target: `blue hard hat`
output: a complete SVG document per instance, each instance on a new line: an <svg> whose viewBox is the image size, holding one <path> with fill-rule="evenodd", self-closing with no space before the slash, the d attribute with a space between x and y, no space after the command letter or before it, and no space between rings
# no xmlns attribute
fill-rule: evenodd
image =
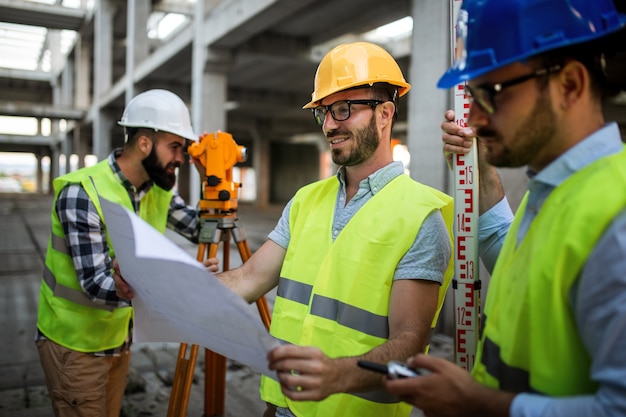
<svg viewBox="0 0 626 417"><path fill-rule="evenodd" d="M520 61L547 51L594 40L615 32L626 26L626 16L618 13L612 0L464 0L458 15L457 26L457 45L454 64L446 71L437 84L438 88L448 88L514 62Z"/></svg>

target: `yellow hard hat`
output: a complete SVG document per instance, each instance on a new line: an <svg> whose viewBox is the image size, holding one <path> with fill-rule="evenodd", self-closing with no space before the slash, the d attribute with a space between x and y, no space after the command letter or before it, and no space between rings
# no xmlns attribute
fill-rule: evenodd
<svg viewBox="0 0 626 417"><path fill-rule="evenodd" d="M411 85L406 82L396 61L386 50L379 46L368 42L353 42L355 43L342 44L334 48L322 59L316 73L311 102L305 105L303 109L316 107L322 99L337 92L359 86L372 85L376 83L387 83L398 87L398 96L402 96L409 91Z"/></svg>

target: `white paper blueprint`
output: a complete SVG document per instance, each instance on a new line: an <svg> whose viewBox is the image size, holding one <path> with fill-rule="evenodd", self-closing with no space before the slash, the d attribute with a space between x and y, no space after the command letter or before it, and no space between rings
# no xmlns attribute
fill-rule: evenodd
<svg viewBox="0 0 626 417"><path fill-rule="evenodd" d="M138 342L182 342L198 345L249 366L256 371L276 379L275 373L267 368L266 354L281 343L268 333L259 316L255 314L248 303L224 285L199 262L144 221L126 208L101 198L100 200L107 227L123 277L134 291L133 305L134 309L134 340Z"/></svg>

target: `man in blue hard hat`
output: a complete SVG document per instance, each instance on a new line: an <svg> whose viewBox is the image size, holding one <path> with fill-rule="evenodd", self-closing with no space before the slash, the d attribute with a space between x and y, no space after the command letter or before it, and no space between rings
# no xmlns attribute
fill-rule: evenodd
<svg viewBox="0 0 626 417"><path fill-rule="evenodd" d="M430 373L416 378L384 382L390 392L422 409L429 416L626 416L626 154L617 124L604 121L602 102L607 90L606 58L624 34L626 16L619 13L611 0L464 0L459 14L457 62L439 80L439 88L449 88L466 81L466 91L471 103L467 129L455 125L451 110L442 125L445 156L467 152L475 136L479 139L480 189L479 238L482 258L492 274L481 324L482 330L472 374L443 359L419 355L409 360L409 365L427 369ZM514 217L510 210L495 167L527 167L529 179L528 191Z"/></svg>

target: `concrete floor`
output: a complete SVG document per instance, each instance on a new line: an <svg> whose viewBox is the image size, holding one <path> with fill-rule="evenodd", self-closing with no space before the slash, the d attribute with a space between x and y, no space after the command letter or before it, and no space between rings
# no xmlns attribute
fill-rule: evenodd
<svg viewBox="0 0 626 417"><path fill-rule="evenodd" d="M39 289L45 251L49 235L52 198L48 196L25 194L0 194L0 335L0 417L53 417L34 340ZM123 417L166 416L170 400L171 384L180 345L173 343L135 343L133 347L130 387L137 387L125 396ZM258 394L259 376L246 367L229 360L226 381L225 416L261 416L265 407ZM254 252L262 243L280 215L282 207L273 207L263 212L242 204L238 211L240 222L239 227L245 231L250 249ZM187 409L187 416L205 416L204 383L204 349L200 349ZM167 236L195 257L197 247L169 231ZM445 339L442 343L433 343L432 353L438 350L440 355L450 356L450 344ZM234 245L230 257L230 268L238 266L240 259ZM269 305L273 306L273 296L270 292L267 297ZM414 410L412 417L422 416L419 410Z"/></svg>

